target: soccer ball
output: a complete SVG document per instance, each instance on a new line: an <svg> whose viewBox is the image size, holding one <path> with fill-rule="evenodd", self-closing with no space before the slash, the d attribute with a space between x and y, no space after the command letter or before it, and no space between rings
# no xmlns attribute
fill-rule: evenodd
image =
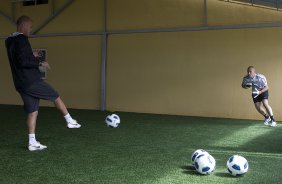
<svg viewBox="0 0 282 184"><path fill-rule="evenodd" d="M204 174L210 174L214 171L216 167L216 163L215 158L208 154L203 154L199 156L198 156L195 161L195 168L199 173Z"/></svg>
<svg viewBox="0 0 282 184"><path fill-rule="evenodd" d="M205 154L210 154L208 152L202 149L199 149L197 150L193 153L191 157L192 165L194 166L195 165L195 161L198 156Z"/></svg>
<svg viewBox="0 0 282 184"><path fill-rule="evenodd" d="M114 114L111 115L119 125L120 122L120 117L118 115Z"/></svg>
<svg viewBox="0 0 282 184"><path fill-rule="evenodd" d="M227 169L231 175L236 176L241 176L245 174L248 170L249 167L248 162L244 157L236 155L232 155L234 156L231 156L227 162Z"/></svg>
<svg viewBox="0 0 282 184"><path fill-rule="evenodd" d="M107 116L105 121L108 127L112 128L116 128L118 127L120 123L120 119L118 115L114 114L110 115Z"/></svg>

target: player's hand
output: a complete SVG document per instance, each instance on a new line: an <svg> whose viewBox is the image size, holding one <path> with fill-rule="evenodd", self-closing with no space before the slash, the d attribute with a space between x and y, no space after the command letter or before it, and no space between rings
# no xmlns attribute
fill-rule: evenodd
<svg viewBox="0 0 282 184"><path fill-rule="evenodd" d="M41 63L41 66L46 68L49 69L51 68L48 62L46 61L45 61Z"/></svg>
<svg viewBox="0 0 282 184"><path fill-rule="evenodd" d="M42 52L40 50L37 50L33 51L34 58L35 57L41 57L42 56Z"/></svg>
<svg viewBox="0 0 282 184"><path fill-rule="evenodd" d="M260 91L255 88L255 91L252 92L254 98L256 98L262 93Z"/></svg>
<svg viewBox="0 0 282 184"><path fill-rule="evenodd" d="M248 88L252 87L252 83L247 83L245 84L246 88Z"/></svg>
<svg viewBox="0 0 282 184"><path fill-rule="evenodd" d="M241 87L242 85L242 88L247 89L251 87L252 85L252 83L242 83Z"/></svg>

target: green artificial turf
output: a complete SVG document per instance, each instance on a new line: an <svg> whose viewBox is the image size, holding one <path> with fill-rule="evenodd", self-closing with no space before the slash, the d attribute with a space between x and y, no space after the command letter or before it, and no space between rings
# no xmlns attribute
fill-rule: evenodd
<svg viewBox="0 0 282 184"><path fill-rule="evenodd" d="M127 113L120 112L121 124L119 128L115 129L107 128L104 122L107 112L84 110L71 110L72 116L82 122L82 129L66 129L62 116L53 108L40 108L37 130L37 139L48 146L47 150L39 152L29 152L26 147L27 143L25 116L21 106L0 106L0 126L1 130L0 143L0 184L56 183L60 184L65 183L70 184L75 183L120 184L174 184L181 183L210 184L214 183L219 184L227 183L258 184L268 183L276 184L282 182L282 125L275 128L265 127L262 122L255 121L190 117ZM217 160L217 168L213 174L208 176L203 176L195 172L190 162L191 153L198 148L206 149ZM226 170L226 162L232 154L238 154L244 156L249 162L249 171L244 177L234 177L229 175Z"/></svg>

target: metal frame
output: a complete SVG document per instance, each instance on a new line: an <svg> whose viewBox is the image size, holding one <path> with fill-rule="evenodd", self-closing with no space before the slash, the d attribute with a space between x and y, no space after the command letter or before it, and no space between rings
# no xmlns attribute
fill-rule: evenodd
<svg viewBox="0 0 282 184"><path fill-rule="evenodd" d="M106 84L107 60L107 50L108 40L107 23L107 0L104 0L104 31L102 34L102 52L101 69L101 81L100 88L101 86L100 97L100 109L101 111L105 111L106 109Z"/></svg>
<svg viewBox="0 0 282 184"><path fill-rule="evenodd" d="M32 38L45 37L55 37L70 36L88 36L103 35L103 32L72 32L68 33L54 33L38 34L33 35L29 36Z"/></svg>
<svg viewBox="0 0 282 184"><path fill-rule="evenodd" d="M147 33L168 32L175 32L194 31L213 30L235 29L239 29L256 28L263 28L278 27L282 27L282 23L271 23L267 24L250 24L232 25L213 26L191 27L178 28L158 29L152 29L134 30L129 30L113 31L107 33L109 34L128 34Z"/></svg>
<svg viewBox="0 0 282 184"><path fill-rule="evenodd" d="M207 26L208 26L208 22L207 9L207 0L204 0L204 25Z"/></svg>
<svg viewBox="0 0 282 184"><path fill-rule="evenodd" d="M12 0L12 3L15 3L29 1L36 1L34 0Z"/></svg>
<svg viewBox="0 0 282 184"><path fill-rule="evenodd" d="M16 4L12 3L11 8L11 13L13 22L16 22L15 17L15 5Z"/></svg>
<svg viewBox="0 0 282 184"><path fill-rule="evenodd" d="M51 0L51 15L54 16L55 12L55 0Z"/></svg>
<svg viewBox="0 0 282 184"><path fill-rule="evenodd" d="M110 31L106 32L82 32L62 33L56 33L40 34L32 35L31 38L50 37L74 36L99 36L108 35L129 34L134 34L149 33L153 33L174 32L183 32L194 31L215 30L236 29L241 29L262 28L282 27L282 23L269 23L265 24L252 24L232 25L212 26L192 27L175 28L159 29L151 29L131 30ZM7 37L2 36L0 39L4 39Z"/></svg>
<svg viewBox="0 0 282 184"><path fill-rule="evenodd" d="M14 18L12 18L4 13L5 12L0 11L0 15L6 19L13 24L16 25L16 24L13 19Z"/></svg>
<svg viewBox="0 0 282 184"><path fill-rule="evenodd" d="M54 14L52 14L40 25L36 28L34 30L32 34L36 34L37 33L43 28L51 21L62 12L75 1L73 0L68 0L59 10L54 12Z"/></svg>
<svg viewBox="0 0 282 184"><path fill-rule="evenodd" d="M279 11L281 11L281 8L279 8L279 4L282 4L280 3L282 2L278 3L280 2L277 0L274 1L276 2L273 2L273 6L263 5L255 2L255 0L250 0L250 2L243 2L239 0L225 0L226 2L235 3L247 5L261 8L269 9ZM262 2L267 2L269 1L259 0Z"/></svg>

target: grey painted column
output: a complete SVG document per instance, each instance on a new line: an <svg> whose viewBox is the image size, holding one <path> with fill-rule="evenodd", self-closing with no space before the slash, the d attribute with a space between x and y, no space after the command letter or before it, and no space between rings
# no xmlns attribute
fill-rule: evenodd
<svg viewBox="0 0 282 184"><path fill-rule="evenodd" d="M107 67L106 69L107 57L107 37L108 37L107 33L104 33L102 37L102 53L101 70L101 81L100 102L100 109L101 111L105 111L106 109L106 73Z"/></svg>
<svg viewBox="0 0 282 184"><path fill-rule="evenodd" d="M101 70L101 80L100 89L101 87L100 94L100 109L101 111L105 111L106 109L106 78L107 66L107 45L108 40L107 25L107 0L104 0L104 30L102 38L102 53Z"/></svg>
<svg viewBox="0 0 282 184"><path fill-rule="evenodd" d="M208 21L207 8L207 0L204 0L204 26L207 26L208 25Z"/></svg>

